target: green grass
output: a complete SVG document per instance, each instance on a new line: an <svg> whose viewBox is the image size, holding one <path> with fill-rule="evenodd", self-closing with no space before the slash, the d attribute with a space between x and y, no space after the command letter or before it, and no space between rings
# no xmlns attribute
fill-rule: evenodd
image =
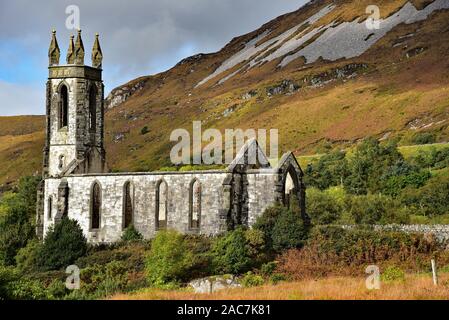
<svg viewBox="0 0 449 320"><path fill-rule="evenodd" d="M436 144L418 145L406 146L398 147L399 150L403 156L407 159L408 159L417 155L420 151L429 152L433 149L439 150L447 148L449 148L449 143L434 143Z"/></svg>

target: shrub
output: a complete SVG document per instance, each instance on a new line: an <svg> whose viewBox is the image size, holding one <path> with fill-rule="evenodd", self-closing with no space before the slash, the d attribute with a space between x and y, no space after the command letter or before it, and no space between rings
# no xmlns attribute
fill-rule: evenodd
<svg viewBox="0 0 449 320"><path fill-rule="evenodd" d="M259 230L264 234L264 238L267 248L272 248L272 234L274 226L278 218L286 209L286 208L278 204L274 206L267 208L262 215L257 218L255 223L252 229Z"/></svg>
<svg viewBox="0 0 449 320"><path fill-rule="evenodd" d="M216 272L223 274L239 274L249 270L251 263L251 257L250 248L248 244L244 228L239 228L219 238L213 243L211 253L212 259L212 263Z"/></svg>
<svg viewBox="0 0 449 320"><path fill-rule="evenodd" d="M277 273L270 276L270 283L274 285L278 284L279 283L287 280L286 276L282 274Z"/></svg>
<svg viewBox="0 0 449 320"><path fill-rule="evenodd" d="M144 126L141 130L141 135L145 135L150 132L148 126Z"/></svg>
<svg viewBox="0 0 449 320"><path fill-rule="evenodd" d="M402 208L400 202L385 196L377 195L366 195L364 196L359 196L351 197L348 203L349 207L348 210L357 224L364 224L368 225L379 224L409 224L410 218L407 211Z"/></svg>
<svg viewBox="0 0 449 320"><path fill-rule="evenodd" d="M114 261L121 261L125 263L130 272L140 272L144 270L145 251L149 248L147 244L143 242L132 242L124 245L102 248L104 247L89 247L87 255L76 260L75 264L81 268L84 268L98 264L99 265L105 265Z"/></svg>
<svg viewBox="0 0 449 320"><path fill-rule="evenodd" d="M431 179L428 184L421 188L416 190L414 189L409 189L404 192L401 197L402 203L412 208L428 217L435 217L449 213L449 197L447 196L449 193L449 174L445 173L437 176Z"/></svg>
<svg viewBox="0 0 449 320"><path fill-rule="evenodd" d="M261 267L261 273L265 276L271 276L276 269L277 265L276 262L268 262L270 263L263 264Z"/></svg>
<svg viewBox="0 0 449 320"><path fill-rule="evenodd" d="M294 248L298 248L303 246L308 237L309 231L309 226L305 225L301 216L299 213L292 212L288 210L284 210L280 215L277 220L273 228L272 233L272 237L273 249L277 251Z"/></svg>
<svg viewBox="0 0 449 320"><path fill-rule="evenodd" d="M120 261L113 261L103 266L97 265L92 266L81 270L80 276L82 280L82 290L86 293L92 295L92 297L105 297L121 291L126 288L128 281L128 274L126 264Z"/></svg>
<svg viewBox="0 0 449 320"><path fill-rule="evenodd" d="M56 270L71 265L79 258L85 255L87 248L87 243L82 230L77 222L65 217L62 221L51 228L48 232L41 250L38 257L38 265L44 270Z"/></svg>
<svg viewBox="0 0 449 320"><path fill-rule="evenodd" d="M418 145L431 144L436 142L436 136L434 133L426 132L419 132L414 135L411 140L413 140L411 142Z"/></svg>
<svg viewBox="0 0 449 320"><path fill-rule="evenodd" d="M249 272L245 274L241 281L242 285L245 287L251 287L262 286L264 283L264 278L259 275L254 274L251 272Z"/></svg>
<svg viewBox="0 0 449 320"><path fill-rule="evenodd" d="M27 245L28 241L35 238L35 219L36 197L37 188L40 178L34 177L25 177L20 180L14 193L4 194L0 201L1 214L0 215L0 264L9 265L15 265L15 256L19 250Z"/></svg>
<svg viewBox="0 0 449 320"><path fill-rule="evenodd" d="M30 272L34 271L38 265L38 260L40 252L42 245L38 240L33 240L28 242L27 246L19 250L16 256L16 264L19 271L23 273Z"/></svg>
<svg viewBox="0 0 449 320"><path fill-rule="evenodd" d="M328 224L332 224L339 220L342 214L343 210L342 201L341 201L333 195L328 192L322 192L318 190L314 189L310 189L307 193L307 212L311 218L314 224L324 225Z"/></svg>
<svg viewBox="0 0 449 320"><path fill-rule="evenodd" d="M0 300L30 300L45 299L46 295L45 291L41 283L35 280L31 280L25 277L22 277L16 270L11 267L6 267L0 266Z"/></svg>
<svg viewBox="0 0 449 320"><path fill-rule="evenodd" d="M381 273L381 280L386 282L401 281L405 281L405 275L404 271L397 267L393 266L390 266L386 268L384 272Z"/></svg>
<svg viewBox="0 0 449 320"><path fill-rule="evenodd" d="M60 279L54 279L48 286L46 289L48 299L56 300L57 299L62 299L68 295L70 294L70 292L66 287L65 282Z"/></svg>
<svg viewBox="0 0 449 320"><path fill-rule="evenodd" d="M152 243L151 248L146 258L145 268L147 277L149 283L155 286L163 286L170 283L176 283L187 277L187 272L193 263L193 256L185 240L184 236L174 231L162 231L157 234Z"/></svg>
<svg viewBox="0 0 449 320"><path fill-rule="evenodd" d="M435 239L429 238L422 235L390 231L375 231L367 229L353 229L349 230L338 227L320 226L313 229L305 247L299 250L294 249L284 252L277 258L279 262L276 272L296 280L307 278L313 278L333 275L340 276L364 275L365 269L367 265L375 264L380 266L393 264L402 267L407 270L420 271L428 269L428 262L432 256L438 255L442 265L449 259L443 256Z"/></svg>
<svg viewBox="0 0 449 320"><path fill-rule="evenodd" d="M121 238L122 241L127 242L139 241L143 240L143 238L142 234L137 231L133 225L132 225L125 229Z"/></svg>

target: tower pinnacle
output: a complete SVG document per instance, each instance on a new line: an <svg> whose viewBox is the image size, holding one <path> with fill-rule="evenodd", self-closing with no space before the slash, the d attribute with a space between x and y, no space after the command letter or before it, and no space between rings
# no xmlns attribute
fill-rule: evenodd
<svg viewBox="0 0 449 320"><path fill-rule="evenodd" d="M84 65L84 58L85 54L84 47L81 35L81 30L78 30L78 34L75 45L75 64L80 65Z"/></svg>
<svg viewBox="0 0 449 320"><path fill-rule="evenodd" d="M55 65L59 65L60 54L60 50L58 44L56 36L56 31L54 30L52 30L52 36L51 43L50 45L48 54L49 58L49 65L51 66Z"/></svg>
<svg viewBox="0 0 449 320"><path fill-rule="evenodd" d="M102 66L103 55L102 52L99 40L99 35L100 34L96 33L95 41L93 46L92 53L92 66L96 68L101 68Z"/></svg>
<svg viewBox="0 0 449 320"><path fill-rule="evenodd" d="M68 50L67 53L67 64L74 64L75 62L75 56L74 41L74 37L72 34L70 37Z"/></svg>

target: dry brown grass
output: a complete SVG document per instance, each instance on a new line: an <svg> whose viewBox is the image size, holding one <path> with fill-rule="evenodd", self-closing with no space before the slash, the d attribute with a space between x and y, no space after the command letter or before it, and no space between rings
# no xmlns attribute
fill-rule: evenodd
<svg viewBox="0 0 449 320"><path fill-rule="evenodd" d="M361 278L347 277L333 277L320 280L306 280L298 282L284 283L277 285L268 285L260 287L228 290L219 292L212 294L197 294L185 291L166 291L150 289L145 292L129 295L120 294L111 298L114 300L445 300L449 299L449 275L441 276L440 286L434 286L430 275L408 275L404 281L400 281L388 283L382 283L380 290L367 290L365 284L365 279Z"/></svg>

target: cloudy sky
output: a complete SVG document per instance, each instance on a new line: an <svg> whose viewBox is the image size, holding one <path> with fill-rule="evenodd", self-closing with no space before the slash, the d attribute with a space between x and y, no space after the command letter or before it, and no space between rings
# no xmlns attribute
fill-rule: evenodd
<svg viewBox="0 0 449 320"><path fill-rule="evenodd" d="M254 30L271 19L282 14L299 9L307 0L107 0L44 0L40 1L26 0L0 0L0 115L43 114L45 110L45 86L48 62L48 48L52 29L56 28L61 54L61 60L65 61L69 35L76 31L67 29L66 22L69 16L66 12L68 6L75 5L79 8L81 26L86 53L86 63L90 63L90 53L95 32L99 33L104 56L104 77L107 93L115 87L139 76L153 74L166 70L184 58L200 52L205 53L217 51L234 37Z"/></svg>

